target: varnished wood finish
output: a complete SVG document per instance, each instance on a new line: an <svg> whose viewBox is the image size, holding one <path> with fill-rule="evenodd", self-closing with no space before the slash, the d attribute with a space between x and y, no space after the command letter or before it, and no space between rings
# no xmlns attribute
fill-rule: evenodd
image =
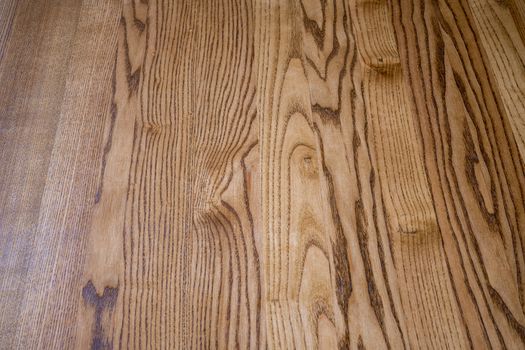
<svg viewBox="0 0 525 350"><path fill-rule="evenodd" d="M525 347L525 7L520 0L223 0L0 0L0 349L198 349L203 348L278 349L520 349Z"/></svg>

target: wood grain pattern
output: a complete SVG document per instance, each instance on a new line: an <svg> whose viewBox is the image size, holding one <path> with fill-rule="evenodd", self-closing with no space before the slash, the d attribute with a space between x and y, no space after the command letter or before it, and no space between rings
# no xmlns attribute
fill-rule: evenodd
<svg viewBox="0 0 525 350"><path fill-rule="evenodd" d="M115 94L115 119L107 138L104 162L92 229L92 261L89 265L83 304L90 314L89 321L95 325L85 339L93 343L110 344L123 348L258 347L260 343L260 303L259 263L250 204L259 197L253 182L257 177L253 158L257 151L257 127L255 106L253 22L248 14L252 11L250 4L187 2L152 1L147 4L133 3L125 7L121 25ZM242 28L236 42L224 44ZM102 327L102 317L110 318L109 327ZM98 248L101 240L108 242L106 251Z"/></svg>
<svg viewBox="0 0 525 350"><path fill-rule="evenodd" d="M402 299L406 315L410 341L419 348L430 347L441 348L467 346L467 337L461 326L462 318L448 273L446 259L423 161L423 151L414 116L404 82L399 53L394 35L391 10L386 2L374 4L363 2L355 6L356 30L362 34L357 41L363 65L363 81L362 85L368 121L373 131L373 142L376 154L378 175L383 197L387 221L391 234ZM378 26L366 26L371 19Z"/></svg>
<svg viewBox="0 0 525 350"><path fill-rule="evenodd" d="M523 101L525 42L525 6L518 0L223 0L86 0L56 1L0 0L0 307L0 349L238 349L519 349L525 347L525 183Z"/></svg>
<svg viewBox="0 0 525 350"><path fill-rule="evenodd" d="M79 287L79 277L82 273L85 239L85 229L92 205L84 205L91 201L96 183L96 171L99 158L99 146L102 134L105 118L109 111L112 66L106 63L115 60L112 42L116 37L116 26L118 22L119 8L116 2L86 1L65 9L77 13L70 45L71 53L64 72L63 97L58 101L56 113L58 118L55 128L56 132L52 138L52 148L47 167L45 180L39 200L40 209L34 211L35 223L30 232L12 233L18 245L13 247L12 253L27 254L24 260L5 259L13 263L17 262L24 275L19 275L25 279L15 284L20 291L18 295L23 301L9 304L18 307L15 316L19 326L8 328L17 331L13 336L6 335L2 342L8 348L61 348L69 346L74 328L61 326L75 319L79 294L69 292ZM51 86L41 86L41 82L35 77L35 89L55 89ZM56 38L63 37L62 28L54 27ZM36 93L35 100L45 104L47 100ZM55 57L62 53L54 47L49 47ZM29 119L26 134L34 127ZM65 13L58 13L59 18L71 18ZM21 211L13 211L12 216L19 217ZM6 273L6 277L18 277L18 274ZM38 131L36 141L44 137ZM21 193L33 194L30 188ZM38 151L33 149L33 155L38 158ZM22 115L28 118L33 116L29 113ZM91 53L87 59L84 50ZM37 172L35 184L40 181ZM33 185L32 181L27 181L27 185ZM19 163L22 168L27 163Z"/></svg>
<svg viewBox="0 0 525 350"><path fill-rule="evenodd" d="M523 310L521 301L523 292L522 268L523 260L522 240L523 226L523 166L498 93L493 89L494 84L488 71L488 63L474 32L472 15L466 2L441 1L431 6L420 3L399 2L395 5L398 44L401 46L409 84L417 113L425 150L430 156L424 159L435 205L443 211L438 219L448 259L458 301L465 319L464 329L473 347L516 347L523 342ZM414 14L430 16L429 21L413 20ZM411 55L410 52L426 52L428 55ZM492 265L486 261L499 261Z"/></svg>
<svg viewBox="0 0 525 350"><path fill-rule="evenodd" d="M3 316L0 320L1 343L7 348L14 348L14 339L19 328L20 320L18 316L24 304L24 297L29 287L28 272L32 256L32 248L36 238L41 197L43 193L63 96L65 92L65 83L74 32L78 22L79 2L64 3L59 1L19 1L16 12L10 11L2 12L2 38L0 44L0 159L0 237L1 255L0 280ZM12 9L16 2L1 2L5 7Z"/></svg>
<svg viewBox="0 0 525 350"><path fill-rule="evenodd" d="M283 6L278 2L269 2L266 8L263 3L259 11L268 13L262 19L259 47L267 47L260 72L261 125L262 203L262 216L265 241L265 298L267 314L266 327L269 347L278 348L333 347L348 340L345 310L338 303L334 253L332 243L335 232L327 210L326 180L322 175L321 161L318 152L318 144L312 124L311 105L307 77L305 73L301 39L301 9L298 1ZM347 276L343 292L351 287Z"/></svg>
<svg viewBox="0 0 525 350"><path fill-rule="evenodd" d="M524 23L522 17L525 13L525 6L520 2L510 1L506 3L500 3L492 1L476 1L469 2L480 38L492 68L505 111L513 128L516 141L523 160L525 153L525 52L525 47L523 41L525 34L522 30Z"/></svg>
<svg viewBox="0 0 525 350"><path fill-rule="evenodd" d="M18 4L18 0L8 0L0 2L0 61L1 61L5 51L7 43L11 33L13 21L15 16L16 10Z"/></svg>

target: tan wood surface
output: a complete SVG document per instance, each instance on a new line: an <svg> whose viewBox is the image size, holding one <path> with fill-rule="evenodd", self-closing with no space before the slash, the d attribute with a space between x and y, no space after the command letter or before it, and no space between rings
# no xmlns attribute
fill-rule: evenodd
<svg viewBox="0 0 525 350"><path fill-rule="evenodd" d="M525 349L525 4L517 0L0 0L0 349Z"/></svg>

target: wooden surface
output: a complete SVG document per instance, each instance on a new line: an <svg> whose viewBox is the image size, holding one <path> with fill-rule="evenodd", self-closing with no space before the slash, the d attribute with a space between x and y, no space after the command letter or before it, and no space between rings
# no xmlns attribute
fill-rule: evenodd
<svg viewBox="0 0 525 350"><path fill-rule="evenodd" d="M70 0L0 0L0 349L265 349L525 349L525 6L521 0Z"/></svg>

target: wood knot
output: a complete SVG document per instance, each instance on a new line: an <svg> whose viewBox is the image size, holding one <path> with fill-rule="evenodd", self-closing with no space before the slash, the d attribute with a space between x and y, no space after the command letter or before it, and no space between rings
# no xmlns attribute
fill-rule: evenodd
<svg viewBox="0 0 525 350"><path fill-rule="evenodd" d="M312 146L305 144L298 144L293 150L290 156L291 166L296 169L301 177L304 178L311 179L318 178L319 174L319 166L316 151Z"/></svg>
<svg viewBox="0 0 525 350"><path fill-rule="evenodd" d="M171 128L171 122L162 122L164 123L152 122L147 121L143 123L142 128L142 129L148 133L155 134L159 134L168 129Z"/></svg>
<svg viewBox="0 0 525 350"><path fill-rule="evenodd" d="M378 56L380 57L363 57L363 60L366 66L372 70L378 73L389 75L394 75L401 72L401 63L398 57Z"/></svg>
<svg viewBox="0 0 525 350"><path fill-rule="evenodd" d="M101 296L99 294L91 280L90 280L82 290L82 296L86 304L94 309L94 318L92 326L92 331L91 348L96 349L111 348L111 341L110 337L106 332L104 325L107 324L107 319L110 318L117 301L119 288L117 287L105 287Z"/></svg>
<svg viewBox="0 0 525 350"><path fill-rule="evenodd" d="M300 158L300 162L299 166L300 172L304 177L311 178L318 177L319 173L317 162L317 160L315 156L310 154L305 154Z"/></svg>

